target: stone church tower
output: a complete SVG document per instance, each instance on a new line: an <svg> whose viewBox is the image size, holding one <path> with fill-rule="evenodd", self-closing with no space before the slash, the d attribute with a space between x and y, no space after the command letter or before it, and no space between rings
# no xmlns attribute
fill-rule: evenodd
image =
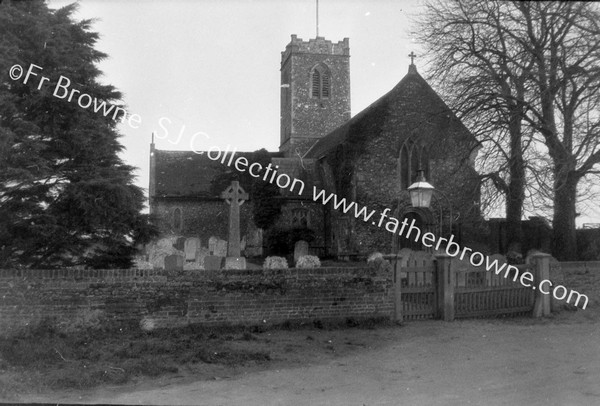
<svg viewBox="0 0 600 406"><path fill-rule="evenodd" d="M285 157L300 157L319 139L349 120L351 116L350 103L349 38L334 43L322 37L305 41L292 34L291 41L282 53L281 68L281 97L280 152L283 152Z"/></svg>

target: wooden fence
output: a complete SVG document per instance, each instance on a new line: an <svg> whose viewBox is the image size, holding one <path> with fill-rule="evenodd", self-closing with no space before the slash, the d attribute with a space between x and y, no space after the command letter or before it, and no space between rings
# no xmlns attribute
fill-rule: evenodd
<svg viewBox="0 0 600 406"><path fill-rule="evenodd" d="M476 267L465 261L458 260L446 255L434 255L430 253L402 250L398 255L389 257L394 264L395 308L395 320L403 321L438 318L450 321L459 318L531 315L537 316L548 315L550 311L549 297L521 284L518 278L523 272L532 272L535 282L549 278L550 256L546 254L535 254L529 264L513 267L507 276L504 269L497 274L492 270L488 271L483 265ZM489 257L490 263L497 260L499 267L506 263L506 259L499 255ZM513 281L515 273L517 282Z"/></svg>
<svg viewBox="0 0 600 406"><path fill-rule="evenodd" d="M485 267L476 267L465 261L453 261L453 269L455 273L454 296L454 318L488 317L497 315L508 316L527 315L532 312L534 301L534 291L529 287L525 287L519 282L514 282L512 278L515 273L519 275L515 268L506 278L503 271L499 275L494 272L486 271ZM500 255L490 256L490 261L497 261L501 265L506 263L506 259ZM533 270L528 266L519 267L519 271Z"/></svg>

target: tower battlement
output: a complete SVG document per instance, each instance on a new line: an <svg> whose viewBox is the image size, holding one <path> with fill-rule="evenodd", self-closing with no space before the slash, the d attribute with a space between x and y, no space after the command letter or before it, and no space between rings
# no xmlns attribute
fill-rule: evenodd
<svg viewBox="0 0 600 406"><path fill-rule="evenodd" d="M280 150L287 157L302 155L318 140L350 119L350 68L349 39L345 38L337 43L319 37L305 41L291 34L291 40L282 53L281 72L281 109L280 132Z"/></svg>
<svg viewBox="0 0 600 406"><path fill-rule="evenodd" d="M282 66L292 53L306 53L315 54L338 55L350 56L349 38L345 38L341 41L334 43L330 40L328 40L323 37L318 37L305 41L300 38L298 38L296 34L291 34L291 41L282 52Z"/></svg>

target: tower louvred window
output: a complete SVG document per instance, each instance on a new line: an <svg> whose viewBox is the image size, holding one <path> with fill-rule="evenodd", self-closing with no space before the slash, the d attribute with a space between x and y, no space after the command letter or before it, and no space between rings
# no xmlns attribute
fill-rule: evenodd
<svg viewBox="0 0 600 406"><path fill-rule="evenodd" d="M322 78L322 83L321 94L323 98L328 98L330 94L330 79L328 74L324 74Z"/></svg>
<svg viewBox="0 0 600 406"><path fill-rule="evenodd" d="M315 69L313 72L312 77L312 91L313 97L320 97L320 86L321 80L320 76L321 76L319 71Z"/></svg>
<svg viewBox="0 0 600 406"><path fill-rule="evenodd" d="M320 65L313 68L311 75L311 93L312 97L320 99L325 98L329 98L331 94L331 87L330 74L327 68Z"/></svg>

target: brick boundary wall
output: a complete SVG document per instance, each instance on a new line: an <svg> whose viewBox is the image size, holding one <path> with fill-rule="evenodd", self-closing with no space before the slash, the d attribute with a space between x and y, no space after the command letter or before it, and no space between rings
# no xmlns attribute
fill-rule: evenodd
<svg viewBox="0 0 600 406"><path fill-rule="evenodd" d="M573 272L578 271L585 271L600 272L600 261L573 261L569 262L560 262L561 269L564 271L569 271Z"/></svg>
<svg viewBox="0 0 600 406"><path fill-rule="evenodd" d="M11 336L46 319L58 324L83 318L91 312L103 314L102 320L108 323L116 321L141 322L157 327L176 327L191 324L214 325L236 325L277 324L285 321L342 320L349 318L392 317L394 306L392 273L363 267L306 269L266 270L175 271L130 269L116 270L0 270L0 336Z"/></svg>

